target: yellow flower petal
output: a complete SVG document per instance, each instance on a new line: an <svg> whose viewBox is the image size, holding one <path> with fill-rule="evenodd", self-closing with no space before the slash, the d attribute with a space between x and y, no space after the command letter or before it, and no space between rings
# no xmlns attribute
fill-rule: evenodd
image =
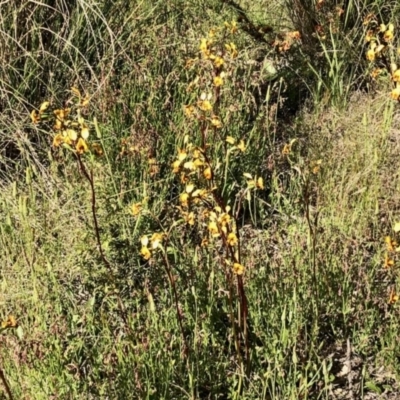
<svg viewBox="0 0 400 400"><path fill-rule="evenodd" d="M133 216L138 216L142 209L142 204L143 203L139 202L137 203L132 204L131 208L131 212Z"/></svg>
<svg viewBox="0 0 400 400"><path fill-rule="evenodd" d="M178 152L178 159L181 163L187 156L187 154L186 150L182 149L181 148Z"/></svg>
<svg viewBox="0 0 400 400"><path fill-rule="evenodd" d="M282 150L282 154L285 155L286 155L290 154L291 150L291 144L287 143L286 143L283 148Z"/></svg>
<svg viewBox="0 0 400 400"><path fill-rule="evenodd" d="M140 239L140 241L143 247L147 247L148 243L149 243L149 239L148 239L147 235L143 235Z"/></svg>
<svg viewBox="0 0 400 400"><path fill-rule="evenodd" d="M163 234L159 233L154 233L151 238L151 243L152 249L157 249L160 245L163 238Z"/></svg>
<svg viewBox="0 0 400 400"><path fill-rule="evenodd" d="M75 87L71 87L71 92L75 95L79 97L81 96L79 89Z"/></svg>
<svg viewBox="0 0 400 400"><path fill-rule="evenodd" d="M212 179L212 171L210 167L207 167L203 172L204 177L208 180Z"/></svg>
<svg viewBox="0 0 400 400"><path fill-rule="evenodd" d="M35 110L33 110L30 115L32 122L35 124L39 123L41 119L40 114Z"/></svg>
<svg viewBox="0 0 400 400"><path fill-rule="evenodd" d="M390 295L389 294L389 299L388 303L391 304L393 304L399 300L399 296L396 293L394 289L392 289Z"/></svg>
<svg viewBox="0 0 400 400"><path fill-rule="evenodd" d="M245 152L246 148L246 146L244 140L240 140L239 145L238 143L237 147L241 152Z"/></svg>
<svg viewBox="0 0 400 400"><path fill-rule="evenodd" d="M212 106L209 100L203 100L198 103L199 108L203 111L208 111L212 110Z"/></svg>
<svg viewBox="0 0 400 400"><path fill-rule="evenodd" d="M89 104L90 100L90 96L87 94L86 94L84 99L80 102L80 104L82 107L86 107Z"/></svg>
<svg viewBox="0 0 400 400"><path fill-rule="evenodd" d="M224 82L222 78L220 77L222 76L216 76L215 78L214 76L213 82L214 86L218 87L222 86Z"/></svg>
<svg viewBox="0 0 400 400"><path fill-rule="evenodd" d="M46 111L50 104L50 102L46 101L42 103L39 109L40 114L41 113L45 111Z"/></svg>
<svg viewBox="0 0 400 400"><path fill-rule="evenodd" d="M53 127L54 130L61 130L63 128L63 124L61 120L57 119L55 121L55 125Z"/></svg>
<svg viewBox="0 0 400 400"><path fill-rule="evenodd" d="M213 116L211 119L211 123L214 127L219 128L223 127L222 126L222 123L218 116Z"/></svg>
<svg viewBox="0 0 400 400"><path fill-rule="evenodd" d="M235 233L232 232L228 234L227 239L227 243L231 246L233 247L234 246L238 243L238 239Z"/></svg>
<svg viewBox="0 0 400 400"><path fill-rule="evenodd" d="M189 197L188 193L182 193L179 198L180 202L182 206L187 207L188 205L188 201Z"/></svg>
<svg viewBox="0 0 400 400"><path fill-rule="evenodd" d="M195 159L195 161L193 163L194 169L196 169L204 165L203 161L202 161L199 159Z"/></svg>
<svg viewBox="0 0 400 400"><path fill-rule="evenodd" d="M188 161L186 162L185 162L183 166L184 168L189 170L193 170L195 169L195 165L193 161Z"/></svg>
<svg viewBox="0 0 400 400"><path fill-rule="evenodd" d="M396 88L392 90L391 95L392 99L394 100L398 100L400 96L400 87L396 87Z"/></svg>
<svg viewBox="0 0 400 400"><path fill-rule="evenodd" d="M184 108L184 112L186 116L190 117L194 114L195 110L195 107L192 105L185 105Z"/></svg>
<svg viewBox="0 0 400 400"><path fill-rule="evenodd" d="M395 247L397 246L397 242L390 237L391 236L387 236L386 235L385 240L387 251L391 252L395 251Z"/></svg>
<svg viewBox="0 0 400 400"><path fill-rule="evenodd" d="M207 45L207 40L206 38L202 38L201 41L199 49L203 52L206 51L208 46Z"/></svg>
<svg viewBox="0 0 400 400"><path fill-rule="evenodd" d="M193 226L195 223L195 216L193 212L191 212L185 217L185 221L190 225Z"/></svg>
<svg viewBox="0 0 400 400"><path fill-rule="evenodd" d="M141 251L140 252L140 253L145 260L149 260L151 258L151 254L150 250L146 247L142 247Z"/></svg>
<svg viewBox="0 0 400 400"><path fill-rule="evenodd" d="M394 260L390 258L388 254L385 255L384 263L384 267L386 268L390 268L394 266Z"/></svg>
<svg viewBox="0 0 400 400"><path fill-rule="evenodd" d="M180 164L182 163L178 160L176 160L172 165L173 171L174 173L178 173L180 169Z"/></svg>
<svg viewBox="0 0 400 400"><path fill-rule="evenodd" d="M384 40L387 42L389 42L393 40L394 36L394 32L389 30L384 33Z"/></svg>
<svg viewBox="0 0 400 400"><path fill-rule="evenodd" d="M64 138L62 134L59 133L55 135L53 139L53 145L54 147L58 147L64 142Z"/></svg>
<svg viewBox="0 0 400 400"><path fill-rule="evenodd" d="M63 142L68 145L72 145L73 143L73 142L69 136L67 135L66 131L63 131Z"/></svg>
<svg viewBox="0 0 400 400"><path fill-rule="evenodd" d="M67 118L70 112L70 108L67 108L63 109L58 109L54 110L54 113L58 119L62 121L66 118Z"/></svg>
<svg viewBox="0 0 400 400"><path fill-rule="evenodd" d="M370 73L372 74L370 74L373 79L375 79L381 74L382 70L380 68L376 68Z"/></svg>
<svg viewBox="0 0 400 400"><path fill-rule="evenodd" d="M78 133L74 130L72 129L68 129L64 132L65 134L65 135L69 137L72 141L76 141L78 137Z"/></svg>
<svg viewBox="0 0 400 400"><path fill-rule="evenodd" d="M2 321L1 324L1 328L5 329L8 328L13 328L17 326L18 325L16 319L13 315L9 315L6 320Z"/></svg>
<svg viewBox="0 0 400 400"><path fill-rule="evenodd" d="M83 127L81 131L81 137L86 140L88 139L89 135L89 129L87 127Z"/></svg>
<svg viewBox="0 0 400 400"><path fill-rule="evenodd" d="M243 265L242 265L238 263L234 263L233 265L233 269L234 273L238 275L242 275L244 271L244 269Z"/></svg>
<svg viewBox="0 0 400 400"><path fill-rule="evenodd" d="M398 69L394 71L392 75L392 80L395 82L400 82L400 69Z"/></svg>
<svg viewBox="0 0 400 400"><path fill-rule="evenodd" d="M371 42L372 38L373 40L374 35L374 31L372 30L368 30L366 35L365 38L365 42Z"/></svg>
<svg viewBox="0 0 400 400"><path fill-rule="evenodd" d="M396 222L393 228L394 232L396 232L396 233L400 231L400 222Z"/></svg>
<svg viewBox="0 0 400 400"><path fill-rule="evenodd" d="M208 228L209 232L214 236L218 236L219 234L219 232L217 224L213 221L211 221L210 223L209 221Z"/></svg>
<svg viewBox="0 0 400 400"><path fill-rule="evenodd" d="M229 224L231 220L231 218L229 214L227 213L223 213L219 216L218 221L221 224L219 225L225 226Z"/></svg>
<svg viewBox="0 0 400 400"><path fill-rule="evenodd" d="M188 184L185 189L186 191L186 193L190 193L194 190L195 186L192 184Z"/></svg>
<svg viewBox="0 0 400 400"><path fill-rule="evenodd" d="M372 61L376 60L375 59L375 53L373 49L369 49L366 54L366 56L367 60Z"/></svg>
<svg viewBox="0 0 400 400"><path fill-rule="evenodd" d="M220 68L224 63L224 59L221 57L217 56L214 60L214 63L215 67Z"/></svg>
<svg viewBox="0 0 400 400"><path fill-rule="evenodd" d="M79 139L76 145L76 151L80 154L82 154L88 151L88 146L84 139L80 138Z"/></svg>
<svg viewBox="0 0 400 400"><path fill-rule="evenodd" d="M237 57L238 53L237 48L236 50L236 45L232 42L228 44L225 44L225 47L230 54L231 57L233 58Z"/></svg>

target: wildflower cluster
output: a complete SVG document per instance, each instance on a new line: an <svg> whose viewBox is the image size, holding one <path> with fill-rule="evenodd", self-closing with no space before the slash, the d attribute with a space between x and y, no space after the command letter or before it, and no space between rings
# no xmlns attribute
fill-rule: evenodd
<svg viewBox="0 0 400 400"><path fill-rule="evenodd" d="M30 115L33 123L38 124L44 122L49 122L53 123L52 129L55 133L53 137L52 146L59 147L63 145L68 148L74 150L77 154L81 155L88 152L91 152L97 155L102 155L103 151L101 147L98 143L94 143L89 146L88 141L90 134L89 126L83 117L83 110L88 106L90 98L88 94L82 95L78 89L73 87L71 91L74 101L70 107L66 107L50 110L51 106L49 101L45 101L40 105L39 110L33 110Z"/></svg>
<svg viewBox="0 0 400 400"><path fill-rule="evenodd" d="M242 274L244 269L239 260L237 229L235 220L231 213L231 208L224 205L218 194L218 188L213 185L213 169L203 148L195 146L191 143L187 143L185 148L178 151L177 158L172 164L172 169L174 173L180 175L180 180L184 185L184 189L179 196L179 204L178 208L185 223L191 226L195 226L198 232L201 233L202 240L201 245L204 247L208 247L217 240L221 240L222 245L227 249L228 257L225 258L225 265L232 267L235 274Z"/></svg>
<svg viewBox="0 0 400 400"><path fill-rule="evenodd" d="M198 123L200 136L191 138L187 135L184 140L184 148L178 150L176 157L172 164L172 172L179 176L179 180L183 186L183 190L179 196L179 204L178 209L185 223L195 228L201 234L203 247L214 245L225 248L223 264L236 275L241 275L245 272L240 260L239 243L236 223L231 207L225 203L221 195L221 163L214 159L216 153L215 147L224 142L225 160L229 159L229 154L234 153L239 154L246 151L245 140L219 134L219 140L214 136L209 143L209 131L219 132L224 126L223 117L219 115L221 95L221 89L225 84L232 71L235 60L238 56L238 50L231 36L237 32L236 21L226 22L223 26L210 30L207 37L201 38L199 47L200 53L198 59L190 60L187 64L189 68L198 67L195 79L188 87L189 92L197 89L199 93L197 99L193 103L184 106L184 112L189 121ZM262 177L254 177L247 173L248 188L259 188L263 187ZM196 141L202 143L197 146Z"/></svg>
<svg viewBox="0 0 400 400"><path fill-rule="evenodd" d="M104 252L101 239L99 226L96 213L96 193L94 179L94 163L87 163L83 156L86 153L99 156L103 155L103 149L99 143L89 143L90 131L89 125L84 117L90 98L88 94L82 95L78 88L72 87L71 90L72 98L65 103L69 105L62 108L52 109L49 101L46 101L40 105L39 110L33 110L30 115L31 119L34 124L45 123L47 128L53 131L53 147L57 148L62 146L74 153L78 168L81 174L90 184L93 224L97 245L101 258L108 269L111 270L111 265L107 259ZM101 134L95 119L94 125L99 138ZM93 157L88 160L92 161Z"/></svg>
<svg viewBox="0 0 400 400"><path fill-rule="evenodd" d="M199 47L199 58L187 60L186 67L190 69L198 68L202 74L197 73L194 79L189 85L187 89L189 92L200 89L202 90L195 103L184 106L184 113L188 118L200 121L208 124L215 129L221 129L224 125L222 120L218 113L221 90L225 85L228 78L231 73L235 60L238 56L238 51L235 43L232 41L231 36L237 32L237 26L235 21L227 22L221 27L215 28L210 30L207 36L201 39Z"/></svg>
<svg viewBox="0 0 400 400"><path fill-rule="evenodd" d="M373 79L375 79L380 75L385 74L390 77L392 84L391 96L393 100L400 101L400 70L397 64L400 53L400 48L396 48L395 43L395 28L393 23L386 24L378 24L377 20L372 13L365 18L364 23L368 28L365 37L365 42L368 43L368 48L366 52L366 57L373 67L373 68L370 74Z"/></svg>
<svg viewBox="0 0 400 400"><path fill-rule="evenodd" d="M224 127L223 117L219 113L219 106L221 95L221 89L225 86L234 65L234 61L238 56L238 50L231 37L238 31L236 21L226 22L223 26L211 29L206 37L201 38L199 46L199 56L194 59L187 60L186 67L197 71L194 79L188 86L188 92L198 91L197 97L192 103L183 106L183 111L189 123L200 127L198 137L189 138L187 135L184 140L184 148L178 149L176 158L172 165L172 172L179 176L181 184L185 186L179 197L179 210L184 222L192 226L199 224L199 228L204 230L206 234L202 244L206 245L210 239L219 237L233 249L235 241L233 237L236 227L230 222L234 219L229 215L230 209L220 202L217 188L219 180L214 176L220 172L215 170L218 162L213 162L211 154L215 143L208 143L210 131L222 131ZM244 152L246 148L244 140L227 136L225 139L229 152ZM137 203L132 206L132 214L136 215L140 213L141 203ZM147 245L142 247L141 253L144 258L150 256ZM243 268L236 267L236 271L243 272ZM234 263L239 263L238 257L233 259ZM201 141L200 146L194 143Z"/></svg>
<svg viewBox="0 0 400 400"><path fill-rule="evenodd" d="M182 148L177 149L176 157L171 166L172 171L178 178L182 186L182 190L178 197L177 209L183 223L196 229L201 237L201 247L208 248L215 246L225 248L223 266L237 275L242 275L245 269L240 260L239 243L236 223L232 208L221 197L221 163L214 158L216 154L215 147L224 144L225 156L234 153L238 155L246 152L246 144L244 140L222 135L224 123L220 110L221 91L232 71L238 51L232 37L237 31L236 21L232 21L209 31L208 35L200 40L198 57L187 62L187 68L196 70L195 78L188 86L188 92L198 91L197 97L192 103L183 106L183 111L190 125L200 134L184 137ZM154 233L150 239L146 236L141 238L141 256L147 260L152 257L154 250L158 249L162 240L162 235ZM265 188L263 178L246 173L247 191ZM142 203L132 204L131 214L137 215L142 211ZM210 141L210 132L215 132L213 137ZM216 132L221 140L216 140Z"/></svg>
<svg viewBox="0 0 400 400"><path fill-rule="evenodd" d="M197 233L199 244L204 250L217 256L221 267L220 271L225 278L228 288L232 288L234 279L237 284L237 299L240 303L239 327L244 339L247 353L249 348L247 337L247 300L244 288L243 277L245 268L241 261L240 248L240 240L237 223L238 206L233 211L231 201L224 191L230 155L239 156L247 150L244 138L235 138L227 134L228 124L224 120L227 114L221 100L224 94L229 92L228 80L233 73L239 53L232 37L237 31L236 21L232 21L210 31L206 37L201 38L196 57L187 61L186 67L194 78L187 88L188 93L192 93L190 103L183 106L182 112L186 118L191 133L182 135L181 144L176 150L176 156L171 162L171 170L181 188L172 215L173 220L168 229L160 226L162 233L153 233L140 238L141 245L140 254L143 259L150 260L159 252L172 289L174 293L176 310L183 338L184 334L180 309L177 298L177 291L172 269L166 256L167 241L172 240L171 230L177 228L183 231L188 229ZM244 173L247 184L244 193L264 188L263 178ZM138 202L131 205L131 214L137 216L143 212L143 202ZM233 292L228 290L230 300L233 304ZM235 315L231 314L232 323L236 324Z"/></svg>

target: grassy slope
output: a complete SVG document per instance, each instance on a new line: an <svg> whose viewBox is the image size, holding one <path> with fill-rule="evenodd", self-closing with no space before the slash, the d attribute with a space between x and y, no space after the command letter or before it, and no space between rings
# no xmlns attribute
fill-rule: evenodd
<svg viewBox="0 0 400 400"><path fill-rule="evenodd" d="M145 264L139 255L139 236L155 229L154 217L166 221L177 194L169 168L184 134L189 132L181 110L191 97L185 90L190 77L182 66L209 27L236 16L232 9L217 2L143 2L133 6L114 5L100 10L77 1L68 8L62 1L54 5L64 11L52 22L59 35L40 36L43 18L38 9L28 10L22 1L19 9L10 6L2 18L1 40L18 53L1 71L2 109L1 123L2 163L0 234L1 293L2 315L15 314L22 330L2 333L1 366L16 398L35 399L141 398L164 399L299 399L333 398L334 384L359 399L366 393L379 393L396 380L399 373L397 335L399 328L399 307L387 305L389 291L397 282L396 272L383 269L384 236L391 233L391 224L397 216L399 129L395 106L385 95L372 97L356 92L342 112L328 107L301 110L295 119L276 115L280 86L273 82L269 86L257 66L245 62L268 52L242 32L238 39L244 64L236 69L231 102L242 111L234 116L226 134L246 138L250 148L242 164L246 171L261 173L268 187L261 199L252 205L253 218L244 215L241 233L252 334L251 374L244 379L237 364L227 312L224 282L213 255L197 248L190 234L178 231L171 260L176 277L185 330L192 349L188 361L182 357L182 344L171 292L162 267L156 260ZM112 265L112 277L97 254L90 210L90 191L70 156L64 162L48 151L50 140L48 133L29 124L27 116L33 106L48 98L60 103L72 83L96 93L90 110L99 120L107 157L95 167L99 220L104 247ZM32 53L17 52L18 31L7 37L12 17L28 18L30 29L26 45ZM129 204L148 197L148 212L136 220L128 214ZM140 150L121 156L122 137ZM283 144L296 137L290 156L281 155ZM269 90L274 95L255 110L254 103ZM322 159L318 174L307 172L311 163ZM148 159L156 158L160 171L153 175ZM347 361L353 361L353 375L341 372ZM264 5L259 1L252 17L261 18ZM42 52L40 62L31 55Z"/></svg>

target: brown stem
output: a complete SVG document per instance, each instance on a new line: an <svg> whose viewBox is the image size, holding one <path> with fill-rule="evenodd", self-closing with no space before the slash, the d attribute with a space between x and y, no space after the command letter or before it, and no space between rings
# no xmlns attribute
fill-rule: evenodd
<svg viewBox="0 0 400 400"><path fill-rule="evenodd" d="M184 333L183 323L183 319L182 314L179 308L179 301L176 287L175 280L172 274L170 265L166 254L163 251L164 264L167 275L170 282L171 288L173 292L175 306L177 315L177 319L180 327L182 339L184 346L184 353L183 353L186 359L188 357L190 348L187 342L186 337Z"/></svg>
<svg viewBox="0 0 400 400"><path fill-rule="evenodd" d="M239 325L241 329L245 343L246 360L248 364L247 366L249 370L250 354L250 346L248 334L248 305L247 296L246 296L242 277L238 275L237 280L237 287L239 298L240 309L239 316ZM212 195L216 203L222 210L226 210L226 205L224 199L216 189L212 190ZM240 244L238 246L238 254L239 259L235 261L234 251L228 244L223 234L223 241L225 246L230 254L230 258L236 262L240 263ZM206 149L204 145L202 151L204 157L207 164L211 167L211 163L208 157ZM236 235L238 239L238 243L240 243L239 237L239 230L237 222L236 224ZM211 183L213 188L217 187L214 182L214 177L212 177ZM205 135L203 131L203 139ZM237 219L235 216L235 220Z"/></svg>
<svg viewBox="0 0 400 400"><path fill-rule="evenodd" d="M229 286L229 297L228 295L229 305L230 317L232 326L233 334L235 342L235 346L237 353L239 363L241 363L242 359L241 348L237 333L236 326L233 309L233 298L232 283L231 274L227 271L225 271L226 279L227 282Z"/></svg>
<svg viewBox="0 0 400 400"><path fill-rule="evenodd" d="M317 236L317 231L316 233L317 227L318 215L317 213L314 219L314 224L311 220L310 199L311 195L310 190L310 181L307 176L305 182L303 195L304 199L305 210L305 214L309 230L311 236L312 256L313 281L313 283L315 288L317 304L317 316L319 312L319 292L317 274L316 250Z"/></svg>
<svg viewBox="0 0 400 400"><path fill-rule="evenodd" d="M0 378L3 383L4 386L8 396L10 400L13 400L13 396L11 390L7 381L5 377L5 375L1 367L0 369Z"/></svg>
<svg viewBox="0 0 400 400"><path fill-rule="evenodd" d="M242 333L245 344L245 349L247 365L247 369L249 372L250 360L250 345L248 335L248 303L243 282L243 277L238 275L237 278L237 289L239 300L239 327ZM233 334L235 339L235 343L240 364L242 359L235 321L233 315L232 273L227 271L224 264L226 279L229 289L229 301L232 324ZM212 165L207 153L207 132L208 126L205 120L202 120L200 127L202 142L202 152L205 160L212 171ZM226 203L224 200L222 195L217 190L218 185L215 184L213 174L209 185L214 189L211 192L215 202L222 210L226 210ZM234 250L227 242L225 234L221 232L222 239L226 250L226 257L231 259L234 262L240 263L240 246L238 246L238 259L235 258ZM221 97L221 92L220 87L214 87L214 95L215 99L213 112L218 115ZM220 74L221 70L220 68L214 68L213 73L213 78ZM238 242L240 242L238 228L238 224L236 223L237 234ZM215 126L213 130L215 137L217 133L217 129ZM228 4L232 5L230 1ZM238 219L234 217L235 221Z"/></svg>
<svg viewBox="0 0 400 400"><path fill-rule="evenodd" d="M243 335L243 338L245 342L245 349L247 365L247 369L249 370L250 362L250 344L248 334L248 303L247 298L244 287L243 277L237 274L237 288L239 299L239 326ZM239 228L237 222L236 225L236 235L238 239L238 259L236 259L233 248L227 243L226 239L226 235L222 233L222 239L225 247L228 251L231 260L235 262L241 263L241 258ZM215 190L213 190L212 193L215 201L221 209L226 210L226 205L221 195ZM206 154L205 155L206 162L208 162ZM229 282L230 285L230 279Z"/></svg>
<svg viewBox="0 0 400 400"><path fill-rule="evenodd" d="M84 176L88 181L90 185L91 191L91 204L94 227L97 244L100 255L103 261L107 268L111 271L111 265L105 256L103 248L101 243L100 232L97 218L96 207L96 194L95 190L94 183L93 171L88 172L81 158L80 154L76 154L80 170Z"/></svg>
<svg viewBox="0 0 400 400"><path fill-rule="evenodd" d="M239 297L239 304L240 308L239 313L239 323L245 344L246 361L249 367L250 357L250 346L248 334L248 303L247 298L244 287L243 278L241 275L237 275L237 289ZM231 254L231 259L232 259L241 264L240 250L240 246L239 231L237 226L236 236L238 237L238 260L235 260L234 254L233 249L230 248Z"/></svg>

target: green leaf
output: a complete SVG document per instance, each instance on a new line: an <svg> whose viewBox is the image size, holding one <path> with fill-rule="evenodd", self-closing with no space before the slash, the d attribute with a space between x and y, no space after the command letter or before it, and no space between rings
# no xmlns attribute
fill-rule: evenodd
<svg viewBox="0 0 400 400"><path fill-rule="evenodd" d="M18 326L16 330L16 333L19 340L22 340L24 336L24 334L23 330L21 326Z"/></svg>
<svg viewBox="0 0 400 400"><path fill-rule="evenodd" d="M382 392L382 390L373 382L371 381L369 381L365 383L365 387L374 392L374 393L381 394Z"/></svg>

